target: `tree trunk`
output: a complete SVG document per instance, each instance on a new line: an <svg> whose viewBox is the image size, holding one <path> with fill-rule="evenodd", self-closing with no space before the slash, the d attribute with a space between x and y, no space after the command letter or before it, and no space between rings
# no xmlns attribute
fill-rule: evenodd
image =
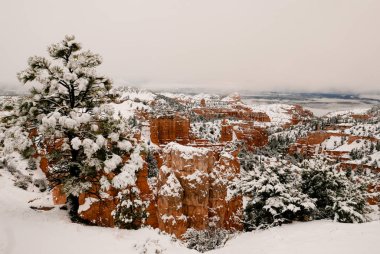
<svg viewBox="0 0 380 254"><path fill-rule="evenodd" d="M70 220L74 223L78 223L87 225L91 225L91 223L81 218L78 213L79 205L79 198L76 196L70 194L67 198L67 205L68 207Z"/></svg>
<svg viewBox="0 0 380 254"><path fill-rule="evenodd" d="M69 212L69 215L72 222L79 222L79 218L80 218L78 214L79 204L79 198L71 194L67 197L67 204Z"/></svg>
<svg viewBox="0 0 380 254"><path fill-rule="evenodd" d="M69 212L69 216L72 222L81 223L86 223L83 219L79 217L78 213L79 205L79 197L78 197L71 194L67 197L67 204ZM78 151L72 148L71 141L76 136L71 133L68 133L69 140L71 151L71 162L73 163L77 163L78 161ZM78 178L80 175L80 171L79 167L75 164L70 166L69 173L70 173L70 177Z"/></svg>

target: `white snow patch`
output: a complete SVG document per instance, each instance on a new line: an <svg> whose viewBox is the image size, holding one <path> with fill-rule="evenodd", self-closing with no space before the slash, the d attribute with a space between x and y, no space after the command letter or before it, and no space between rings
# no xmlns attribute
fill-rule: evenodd
<svg viewBox="0 0 380 254"><path fill-rule="evenodd" d="M85 200L84 204L80 205L78 211L78 213L80 213L88 210L91 206L91 204L92 204L99 201L99 199L90 197L86 197Z"/></svg>

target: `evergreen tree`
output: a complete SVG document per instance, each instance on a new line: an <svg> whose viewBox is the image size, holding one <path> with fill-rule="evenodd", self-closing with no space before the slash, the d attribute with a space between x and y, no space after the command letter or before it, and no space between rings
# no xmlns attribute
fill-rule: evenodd
<svg viewBox="0 0 380 254"><path fill-rule="evenodd" d="M115 210L112 215L115 219L115 223L117 227L127 229L136 229L140 228L140 227L147 217L145 210L149 203L143 201L139 196L140 190L135 186L131 186L118 193L119 202Z"/></svg>
<svg viewBox="0 0 380 254"><path fill-rule="evenodd" d="M146 161L148 165L148 177L157 177L158 175L158 166L157 161L154 155L150 149L149 149L147 154Z"/></svg>
<svg viewBox="0 0 380 254"><path fill-rule="evenodd" d="M380 151L380 141L378 141L377 140L376 145L375 147L377 151Z"/></svg>
<svg viewBox="0 0 380 254"><path fill-rule="evenodd" d="M372 153L374 152L375 146L373 142L370 143L369 153L373 154Z"/></svg>
<svg viewBox="0 0 380 254"><path fill-rule="evenodd" d="M242 180L241 185L243 195L252 197L248 202L245 211L245 226L246 230L251 230L265 228L282 225L284 223L288 223L295 220L309 220L313 213L315 206L312 199L301 192L301 179L299 173L292 167L284 163L279 164L267 167L262 166L257 166L246 175Z"/></svg>
<svg viewBox="0 0 380 254"><path fill-rule="evenodd" d="M109 101L108 97L112 82L107 78L96 73L96 68L101 64L102 60L100 56L89 51L83 51L80 44L75 40L74 36L66 36L64 40L48 47L49 58L34 56L28 59L28 68L17 75L22 83L38 82L42 86L38 88L32 88L30 97L20 105L20 114L27 118L31 129L37 132L31 137L39 152L45 154L50 163L48 175L51 185L62 185L67 196L70 217L74 221L80 221L78 214L79 203L78 194L92 192L95 184L102 187L99 189L107 189L101 176L111 173L117 174L123 172L122 163L125 156L138 149L125 120L120 118L115 118L113 109L104 103ZM101 196L99 192L91 194Z"/></svg>
<svg viewBox="0 0 380 254"><path fill-rule="evenodd" d="M367 203L367 189L369 182L364 176L354 175L352 171L348 170L345 172L336 170L334 165L330 165L321 158L318 158L313 160L305 161L303 166L305 169L302 174L303 183L302 188L304 193L315 199L315 203L318 210L316 214L316 219L332 219L336 221L353 223L354 222L363 222L367 221L366 214L371 210Z"/></svg>

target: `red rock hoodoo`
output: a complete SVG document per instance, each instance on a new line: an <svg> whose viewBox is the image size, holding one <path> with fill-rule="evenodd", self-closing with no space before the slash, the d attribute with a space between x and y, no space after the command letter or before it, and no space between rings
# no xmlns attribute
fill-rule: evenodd
<svg viewBox="0 0 380 254"><path fill-rule="evenodd" d="M162 116L155 118L151 118L150 123L151 141L156 144L166 144L170 142L177 142L181 144L188 144L190 139L189 135L190 125L190 121L185 117L177 115L169 115L167 116Z"/></svg>
<svg viewBox="0 0 380 254"><path fill-rule="evenodd" d="M157 205L159 228L168 233L174 234L179 238L189 228L201 230L211 227L224 228L234 230L241 230L242 226L240 221L242 214L242 197L238 195L229 197L228 192L228 185L240 174L240 167L237 157L237 153L218 152L205 148L199 148L184 146L174 143L170 143L164 148L163 155L163 164L161 168L158 183L158 196Z"/></svg>

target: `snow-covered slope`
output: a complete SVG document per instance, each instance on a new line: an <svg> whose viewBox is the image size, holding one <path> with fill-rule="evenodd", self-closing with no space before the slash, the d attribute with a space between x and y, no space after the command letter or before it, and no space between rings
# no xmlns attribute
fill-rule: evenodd
<svg viewBox="0 0 380 254"><path fill-rule="evenodd" d="M49 206L51 201L46 195L38 192L28 192L13 186L12 177L6 170L0 168L0 254L21 254L28 253L51 254L82 253L101 254L110 253L114 254L123 253L196 253L196 251L187 249L177 241L173 241L170 237L152 229L128 230L123 230L112 228L103 228L92 226L85 226L71 223L67 216L67 212L55 208L49 211L36 211L29 208L29 206L37 203ZM306 253L310 254L317 253L335 254L339 253L352 254L357 253L368 254L377 253L380 230L380 221L362 224L349 224L335 223L328 221L314 221L303 223L296 223L266 230L240 234L236 238L229 241L224 248L215 250L210 253L280 253L285 254Z"/></svg>
<svg viewBox="0 0 380 254"><path fill-rule="evenodd" d="M261 231L242 234L227 243L225 247L209 253L244 253L297 254L307 253L308 254L335 254L339 253L350 254L360 253L364 254L377 253L380 228L380 221L362 224L351 224L335 223L328 221L314 221L312 222L296 223Z"/></svg>
<svg viewBox="0 0 380 254"><path fill-rule="evenodd" d="M344 133L353 135L358 136L362 136L367 137L372 136L378 139L380 139L380 123L376 123L378 124L357 124L354 126L350 128L345 130Z"/></svg>
<svg viewBox="0 0 380 254"><path fill-rule="evenodd" d="M120 113L123 117L127 119L134 116L135 115L137 110L148 110L151 108L150 107L140 102L136 102L131 100L127 100L123 102L118 104L114 103L110 103L110 105L114 108L115 112L115 116L116 115Z"/></svg>
<svg viewBox="0 0 380 254"><path fill-rule="evenodd" d="M36 211L29 208L29 206L37 202L49 206L51 201L43 194L39 193L28 192L13 186L11 179L11 175L3 169L0 170L0 254L22 254L26 253L53 254L80 253L103 254L110 253L114 254L137 253L195 253L195 251L190 250L180 245L179 241L175 242L169 236L161 234L156 230L151 229L131 230L122 230L110 228L104 228L92 226L85 226L71 223L67 216L67 211L59 210L58 208L48 211ZM154 252L156 249L163 252Z"/></svg>
<svg viewBox="0 0 380 254"><path fill-rule="evenodd" d="M348 116L354 114L358 114L358 115L362 114L366 114L370 108L366 107L368 108L357 108L349 110L338 111L334 111L327 114L326 113L326 117L343 116Z"/></svg>
<svg viewBox="0 0 380 254"><path fill-rule="evenodd" d="M258 112L262 112L266 113L269 117L271 121L271 124L280 125L282 125L290 122L291 118L291 114L287 112L293 108L293 106L285 104L268 104L270 105L264 104L260 104L262 105L251 105L253 111Z"/></svg>
<svg viewBox="0 0 380 254"><path fill-rule="evenodd" d="M115 92L120 95L120 99L123 100L138 100L142 102L150 102L154 100L156 96L157 95L147 90L143 89L136 88L132 87L119 87L114 89Z"/></svg>

